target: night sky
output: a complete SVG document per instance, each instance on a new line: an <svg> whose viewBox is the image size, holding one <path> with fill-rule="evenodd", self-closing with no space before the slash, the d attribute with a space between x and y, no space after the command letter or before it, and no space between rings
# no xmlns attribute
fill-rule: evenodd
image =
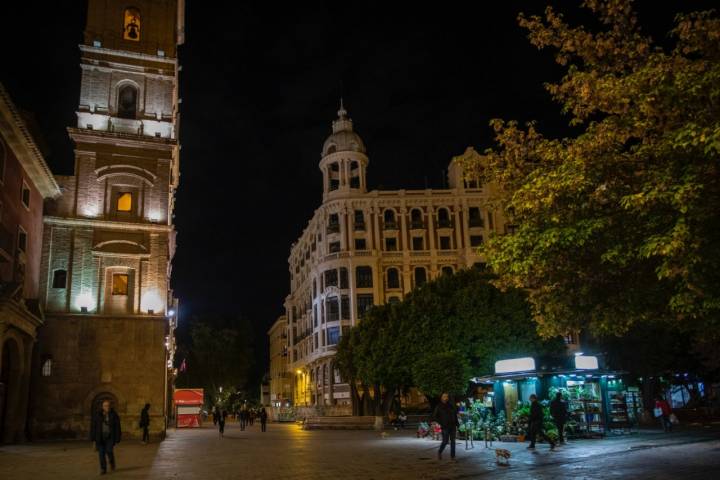
<svg viewBox="0 0 720 480"><path fill-rule="evenodd" d="M322 143L329 134L341 94L356 128L368 148L370 189L441 187L449 159L471 145L480 150L491 145L490 118L537 120L541 130L552 135L567 133L567 121L542 87L544 82L557 80L563 72L553 63L551 51L540 52L530 45L516 21L518 12L539 13L545 8L540 1L494 2L405 3L335 2L326 4L271 2L223 2L220 10L214 2L187 0L186 44L181 49L181 181L176 210L178 249L174 262L173 287L181 302L181 322L192 314L237 313L249 317L256 327L259 351L265 350L264 332L283 311L283 300L289 292L288 258L291 247L321 202L322 180L318 165ZM64 128L74 124L80 85L79 50L85 18L85 2L57 2L16 2L4 6L4 24L0 29L3 51L0 78L20 107L34 113L48 149L47 160L55 174L72 174L73 149ZM655 38L663 38L677 11L709 8L714 2L643 2L637 3L641 24ZM558 8L574 21L587 21L590 17L571 2L560 2Z"/></svg>

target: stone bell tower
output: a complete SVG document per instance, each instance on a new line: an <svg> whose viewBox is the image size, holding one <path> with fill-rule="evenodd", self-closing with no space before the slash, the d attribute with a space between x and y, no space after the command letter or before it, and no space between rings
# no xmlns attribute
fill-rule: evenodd
<svg viewBox="0 0 720 480"><path fill-rule="evenodd" d="M179 180L177 46L182 43L184 5L181 0L139 0L131 3L115 0L90 0L83 43L80 47L82 76L76 126L67 129L75 145L75 175L56 177L63 196L46 204L41 280L41 301L46 313L46 322L39 332L39 364L51 360L52 369L43 369L34 382L33 430L37 436L83 436L89 428L91 414L102 400L111 399L123 422L123 431L137 435L136 418L145 402L151 404L151 435L163 436L166 426L172 377L173 333L176 322L177 302L170 289L171 262L176 248L173 221L174 196Z"/></svg>

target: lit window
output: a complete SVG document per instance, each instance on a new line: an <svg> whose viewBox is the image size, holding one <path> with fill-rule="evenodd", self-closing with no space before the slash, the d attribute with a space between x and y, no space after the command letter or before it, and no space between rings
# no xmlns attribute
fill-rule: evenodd
<svg viewBox="0 0 720 480"><path fill-rule="evenodd" d="M52 372L52 357L45 357L45 358L42 364L42 375L43 377L47 377L51 376Z"/></svg>
<svg viewBox="0 0 720 480"><path fill-rule="evenodd" d="M124 24L123 39L133 41L140 41L140 28L141 22L139 9L130 7L132 8L126 8L124 12Z"/></svg>
<svg viewBox="0 0 720 480"><path fill-rule="evenodd" d="M128 295L129 278L128 274L113 274L112 279L112 295Z"/></svg>
<svg viewBox="0 0 720 480"><path fill-rule="evenodd" d="M130 212L132 209L132 194L128 192L123 193L119 194L117 201L117 211L122 212Z"/></svg>
<svg viewBox="0 0 720 480"><path fill-rule="evenodd" d="M62 289L66 288L67 276L67 270L55 270L53 275L52 288Z"/></svg>
<svg viewBox="0 0 720 480"><path fill-rule="evenodd" d="M330 345L334 345L338 344L340 335L340 328L336 326L334 327L328 327L327 332L327 344Z"/></svg>
<svg viewBox="0 0 720 480"><path fill-rule="evenodd" d="M28 185L24 180L23 182L22 189L21 200L24 206L29 209L30 205L30 189Z"/></svg>

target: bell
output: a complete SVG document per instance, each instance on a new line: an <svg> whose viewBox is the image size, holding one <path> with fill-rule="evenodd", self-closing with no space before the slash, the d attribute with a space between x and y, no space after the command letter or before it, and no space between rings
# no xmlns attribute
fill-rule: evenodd
<svg viewBox="0 0 720 480"><path fill-rule="evenodd" d="M132 39L137 39L138 37L137 29L137 25L133 24L129 24L128 27L129 31L128 33L128 37Z"/></svg>

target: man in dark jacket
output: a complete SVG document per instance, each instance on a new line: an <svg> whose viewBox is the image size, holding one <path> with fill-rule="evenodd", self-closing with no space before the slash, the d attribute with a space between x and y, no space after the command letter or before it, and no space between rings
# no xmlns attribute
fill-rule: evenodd
<svg viewBox="0 0 720 480"><path fill-rule="evenodd" d="M530 399L531 403L530 407L529 428L529 433L530 445L526 448L531 449L535 449L535 443L538 436L542 439L545 439L550 445L550 449L554 451L555 443L544 432L543 423L544 419L543 410L535 394L531 394Z"/></svg>
<svg viewBox="0 0 720 480"><path fill-rule="evenodd" d="M267 412L264 406L260 409L259 417L261 424L261 430L262 432L266 432L266 428L268 416Z"/></svg>
<svg viewBox="0 0 720 480"><path fill-rule="evenodd" d="M150 421L149 412L150 404L147 402L141 412L140 419L140 426L143 430L143 435L142 440L143 444L147 444L149 441L149 431Z"/></svg>
<svg viewBox="0 0 720 480"><path fill-rule="evenodd" d="M109 461L111 470L115 470L116 466L113 449L116 444L120 442L121 436L120 418L111 407L109 399L102 402L102 409L93 416L91 423L90 440L95 443L95 448L98 452L101 471L101 474L107 474L107 469L106 456Z"/></svg>
<svg viewBox="0 0 720 480"><path fill-rule="evenodd" d="M558 440L561 445L565 443L563 432L564 434L564 427L567 420L568 411L567 410L567 405L565 401L563 401L561 392L557 392L555 399L552 400L550 404L550 413L553 419L553 422L556 426L558 430Z"/></svg>
<svg viewBox="0 0 720 480"><path fill-rule="evenodd" d="M456 431L459 424L457 417L457 412L455 408L449 401L449 394L446 392L441 395L441 401L437 406L434 411L432 419L438 423L442 428L442 440L438 452L438 459L442 460L442 453L447 444L450 443L450 449L451 459L455 459L455 447Z"/></svg>

